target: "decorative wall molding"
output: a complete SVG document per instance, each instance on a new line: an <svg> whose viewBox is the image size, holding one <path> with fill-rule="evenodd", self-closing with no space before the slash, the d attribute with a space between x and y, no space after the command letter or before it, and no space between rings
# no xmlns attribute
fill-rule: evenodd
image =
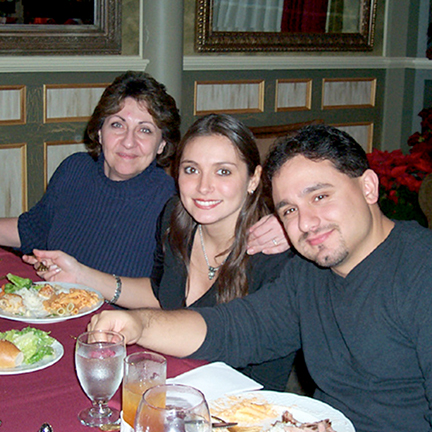
<svg viewBox="0 0 432 432"><path fill-rule="evenodd" d="M276 82L275 109L276 112L281 111L290 111L311 110L311 101L312 79L278 79Z"/></svg>
<svg viewBox="0 0 432 432"><path fill-rule="evenodd" d="M129 70L136 70L145 71L150 60L137 56L58 56L53 57L49 56L26 56L22 57L18 56L0 56L0 73L4 73L19 72L17 73L31 72L35 73L40 72L123 72Z"/></svg>
<svg viewBox="0 0 432 432"><path fill-rule="evenodd" d="M332 126L336 127L341 130L344 131L350 135L361 145L364 150L368 153L372 152L373 136L373 128L374 124L371 122L360 122L356 123L352 123L334 124Z"/></svg>
<svg viewBox="0 0 432 432"><path fill-rule="evenodd" d="M236 113L246 113L263 112L264 108L264 80L248 80L230 81L226 81L201 81L195 82L194 107L194 115L201 115L213 112Z"/></svg>
<svg viewBox="0 0 432 432"><path fill-rule="evenodd" d="M376 78L326 78L322 80L322 109L335 109L358 108L370 108L375 106L376 88Z"/></svg>
<svg viewBox="0 0 432 432"><path fill-rule="evenodd" d="M105 89L109 84L107 83L101 83L99 84L64 84L44 85L44 123L80 121L88 121L102 94Z"/></svg>
<svg viewBox="0 0 432 432"><path fill-rule="evenodd" d="M27 145L24 143L17 143L15 144L4 144L0 145L0 171L2 174L2 182L0 190L0 217L16 217L23 212L27 210Z"/></svg>
<svg viewBox="0 0 432 432"><path fill-rule="evenodd" d="M432 70L432 61L427 59L406 57L358 56L298 56L286 54L277 56L262 56L210 55L184 56L183 68L185 71L220 70L270 70L281 69L285 70L314 69L402 69L406 68L418 70ZM78 56L60 56L56 57L32 56L0 56L0 73L23 72L99 72L114 71L123 72L129 70L145 70L150 61L139 56L94 56L90 57Z"/></svg>
<svg viewBox="0 0 432 432"><path fill-rule="evenodd" d="M86 152L85 146L82 142L74 141L56 141L52 142L44 142L44 186L46 190L49 180L54 172L63 160L72 154L81 151Z"/></svg>
<svg viewBox="0 0 432 432"><path fill-rule="evenodd" d="M0 126L23 124L27 123L26 122L26 85L18 85L16 86L0 86Z"/></svg>
<svg viewBox="0 0 432 432"><path fill-rule="evenodd" d="M425 69L432 70L432 60L406 57L358 56L327 56L323 55L305 56L298 56L286 54L277 56L239 56L221 55L217 56L213 55L184 56L184 71L223 70L302 70L325 69L329 70L336 69L403 69L407 68L412 69Z"/></svg>

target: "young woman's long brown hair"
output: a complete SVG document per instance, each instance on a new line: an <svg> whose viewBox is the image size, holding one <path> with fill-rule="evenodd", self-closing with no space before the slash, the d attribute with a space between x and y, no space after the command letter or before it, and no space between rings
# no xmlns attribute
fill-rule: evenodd
<svg viewBox="0 0 432 432"><path fill-rule="evenodd" d="M262 194L262 185L261 180L255 191L248 195L243 206L240 211L236 224L233 242L229 250L221 253L229 252L229 257L218 272L218 286L217 299L218 303L225 303L235 298L245 296L248 292L248 284L246 274L246 267L249 256L246 252L247 248L247 229L268 212ZM253 175L257 166L260 165L260 155L253 134L243 123L231 116L223 114L210 114L197 120L188 130L181 141L177 151L173 168L174 176L178 184L180 162L185 148L190 141L198 137L216 135L227 137L239 154L242 161L246 163L249 176ZM188 270L190 261L189 250L193 235L196 231L197 224L179 201L172 213L168 238L174 251L184 262Z"/></svg>

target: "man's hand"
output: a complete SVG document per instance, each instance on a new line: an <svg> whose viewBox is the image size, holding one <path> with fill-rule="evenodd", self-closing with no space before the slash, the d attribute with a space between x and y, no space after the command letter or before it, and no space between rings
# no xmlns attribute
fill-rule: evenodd
<svg viewBox="0 0 432 432"><path fill-rule="evenodd" d="M139 311L124 311L116 310L114 311L103 311L99 314L93 316L88 326L88 331L95 330L108 330L115 331L124 335L126 344L133 344L138 342L142 335L143 329L143 323L140 316Z"/></svg>
<svg viewBox="0 0 432 432"><path fill-rule="evenodd" d="M287 237L282 225L279 220L275 215L271 214L263 217L249 229L248 244L247 253L251 255L261 252L265 254L275 254L283 252L290 248Z"/></svg>
<svg viewBox="0 0 432 432"><path fill-rule="evenodd" d="M137 309L125 311L104 311L92 318L87 330L109 330L116 331L124 335L127 344L138 344L149 349L165 354L181 357L189 356L200 347L206 337L207 327L205 321L198 312L187 309L168 311L157 309Z"/></svg>

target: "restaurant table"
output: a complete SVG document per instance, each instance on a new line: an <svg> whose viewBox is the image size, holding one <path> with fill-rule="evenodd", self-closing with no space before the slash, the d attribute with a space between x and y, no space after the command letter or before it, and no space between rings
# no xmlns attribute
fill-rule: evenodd
<svg viewBox="0 0 432 432"><path fill-rule="evenodd" d="M29 326L47 331L64 346L64 355L58 362L42 370L14 375L0 375L0 432L37 432L43 423L47 422L52 425L54 432L76 432L96 430L82 425L77 417L78 412L92 404L83 391L76 376L74 361L75 338L85 330L92 314L56 323L46 324L30 324L8 319L0 318L0 332L15 329L21 330L25 327ZM40 280L32 266L25 264L17 254L5 248L0 248L0 279L8 273L30 278L35 281ZM171 378L202 365L207 362L166 356L167 360L167 377ZM121 389L119 389L108 405L121 409ZM128 354L145 349L136 345L126 347ZM113 307L105 303L96 313ZM1 285L7 280L0 280Z"/></svg>

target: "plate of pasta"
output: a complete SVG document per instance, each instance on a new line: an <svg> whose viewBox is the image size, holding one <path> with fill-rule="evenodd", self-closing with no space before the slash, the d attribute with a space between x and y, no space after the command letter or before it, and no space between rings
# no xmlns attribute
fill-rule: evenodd
<svg viewBox="0 0 432 432"><path fill-rule="evenodd" d="M12 320L36 324L45 324L58 322L86 315L95 311L103 304L104 298L99 292L89 287L77 284L58 282L33 282L31 286L15 290L11 294L4 291L0 292L0 317Z"/></svg>

